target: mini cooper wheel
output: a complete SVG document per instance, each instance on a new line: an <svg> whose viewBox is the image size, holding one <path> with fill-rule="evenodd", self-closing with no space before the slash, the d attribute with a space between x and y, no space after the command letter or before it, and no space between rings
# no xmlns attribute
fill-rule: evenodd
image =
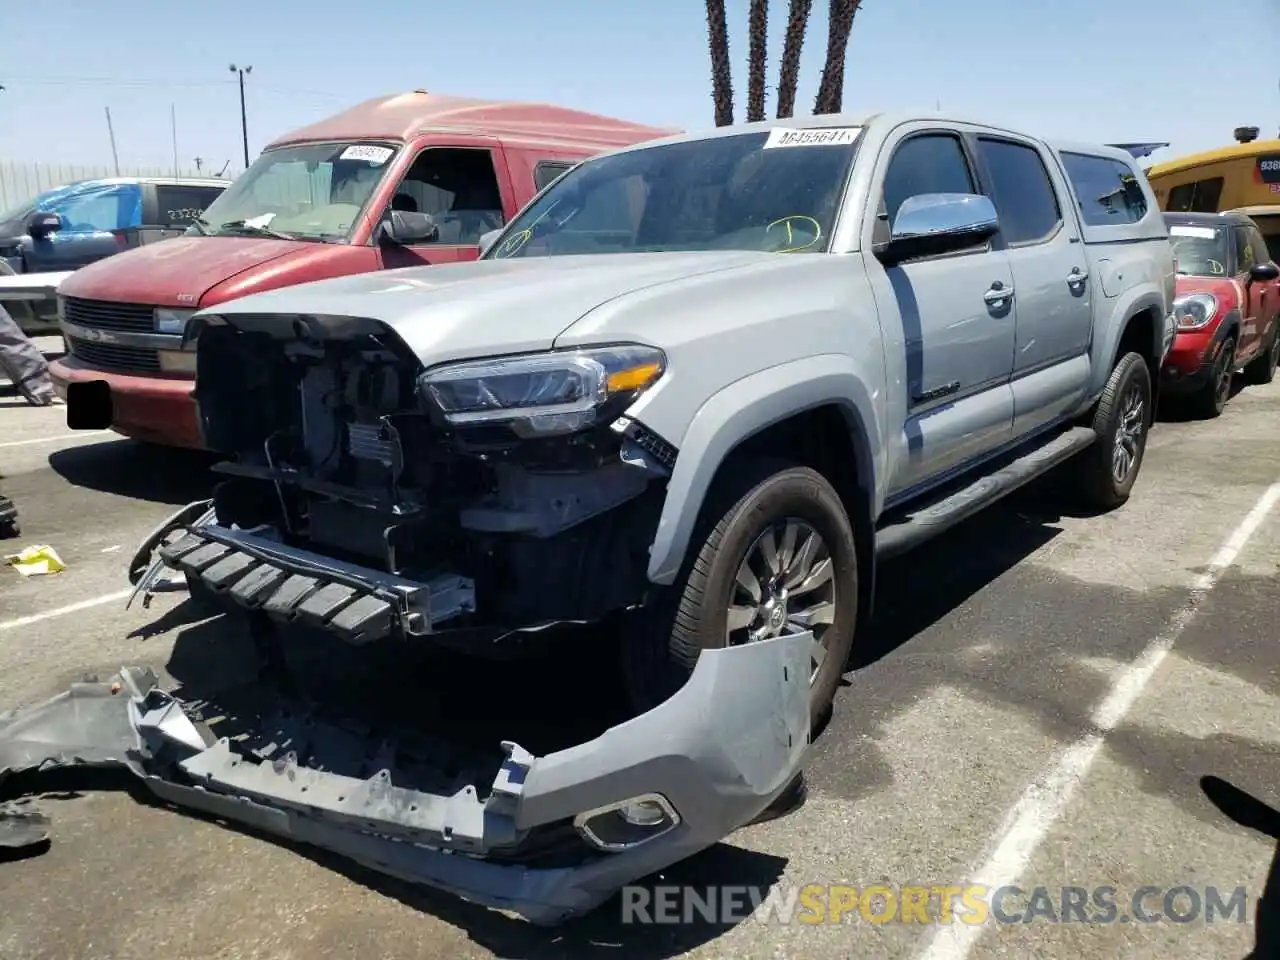
<svg viewBox="0 0 1280 960"><path fill-rule="evenodd" d="M1136 353L1128 353L1117 363L1095 409L1091 425L1099 438L1079 456L1081 493L1091 506L1111 510L1127 501L1143 460L1151 416L1152 392L1150 372L1143 357Z"/></svg>
<svg viewBox="0 0 1280 960"><path fill-rule="evenodd" d="M837 492L821 474L809 468L756 460L727 472L733 479L713 493L690 550L692 557L675 584L629 624L623 642L624 674L636 708L648 709L670 696L690 677L701 651L766 640L786 633L813 632L810 683L811 722L816 729L832 702L852 645L857 614L857 562L853 530Z"/></svg>
<svg viewBox="0 0 1280 960"><path fill-rule="evenodd" d="M1209 380L1192 399L1195 411L1201 418L1210 419L1218 417L1223 411L1229 398L1235 369L1236 344L1234 339L1227 339L1222 345L1212 365Z"/></svg>

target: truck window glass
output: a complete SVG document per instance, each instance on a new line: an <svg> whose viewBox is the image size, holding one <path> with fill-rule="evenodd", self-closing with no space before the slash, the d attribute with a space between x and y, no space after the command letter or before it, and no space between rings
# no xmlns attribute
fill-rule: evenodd
<svg viewBox="0 0 1280 960"><path fill-rule="evenodd" d="M861 132L858 128L838 128L821 142L766 147L770 133L750 133L642 147L585 161L567 172L518 217L486 256L493 258L684 250L749 250L780 253L825 252Z"/></svg>
<svg viewBox="0 0 1280 960"><path fill-rule="evenodd" d="M564 162L542 161L537 164L534 173L535 188L540 191L560 177L565 172L572 167L571 163Z"/></svg>
<svg viewBox="0 0 1280 960"><path fill-rule="evenodd" d="M361 213L395 159L396 147L366 142L340 142L286 146L266 151L207 208L204 217L209 232L215 235L242 235L268 228L302 241L348 241Z"/></svg>
<svg viewBox="0 0 1280 960"><path fill-rule="evenodd" d="M481 149L441 148L428 147L418 156L398 187L392 201L393 207L430 214L435 220L439 230L438 244L477 244L483 234L503 226L505 221L499 185L490 151Z"/></svg>
<svg viewBox="0 0 1280 960"><path fill-rule="evenodd" d="M974 182L959 139L951 134L925 134L908 138L896 149L885 176L884 202L889 224L892 225L901 204L910 197L929 193L975 193Z"/></svg>
<svg viewBox="0 0 1280 960"><path fill-rule="evenodd" d="M1166 208L1170 212L1217 212L1225 179L1219 177L1179 185L1171 188Z"/></svg>
<svg viewBox="0 0 1280 960"><path fill-rule="evenodd" d="M1043 240L1053 233L1061 222L1061 213L1057 195L1038 151L1033 147L997 139L979 138L979 149L991 180L992 199L1000 219L1002 236L1009 245Z"/></svg>
<svg viewBox="0 0 1280 960"><path fill-rule="evenodd" d="M1111 158L1068 152L1063 152L1063 163L1078 199L1082 220L1088 226L1105 226L1140 222L1146 215L1148 208L1136 171L1127 164Z"/></svg>
<svg viewBox="0 0 1280 960"><path fill-rule="evenodd" d="M222 190L216 187L189 185L157 184L155 189L159 216L161 225L169 227L188 227L197 217L203 217L206 208L221 194Z"/></svg>
<svg viewBox="0 0 1280 960"><path fill-rule="evenodd" d="M114 184L91 187L72 193L59 195L51 201L38 203L38 208L58 213L62 219L61 233L111 232L139 227L142 221L142 189L136 184Z"/></svg>

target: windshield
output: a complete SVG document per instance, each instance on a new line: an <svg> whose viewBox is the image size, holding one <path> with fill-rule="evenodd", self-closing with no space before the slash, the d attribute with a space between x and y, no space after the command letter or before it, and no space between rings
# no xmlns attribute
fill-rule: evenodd
<svg viewBox="0 0 1280 960"><path fill-rule="evenodd" d="M346 241L370 197L376 190L398 149L390 145L350 142L300 145L267 150L206 209L202 218L189 229L190 234L232 235L275 235L290 239L337 242Z"/></svg>
<svg viewBox="0 0 1280 960"><path fill-rule="evenodd" d="M1220 227L1181 225L1170 225L1170 238L1173 245L1179 274L1206 277L1227 277L1227 265L1230 259L1228 233L1226 228Z"/></svg>
<svg viewBox="0 0 1280 960"><path fill-rule="evenodd" d="M726 250L778 252L825 252L856 148L860 128L828 128L739 134L647 147L587 161L566 173L514 220L487 254L491 259L600 253Z"/></svg>
<svg viewBox="0 0 1280 960"><path fill-rule="evenodd" d="M61 200L99 185L81 182L54 188L39 194L23 203L0 214L0 223L23 219L36 210L49 211Z"/></svg>

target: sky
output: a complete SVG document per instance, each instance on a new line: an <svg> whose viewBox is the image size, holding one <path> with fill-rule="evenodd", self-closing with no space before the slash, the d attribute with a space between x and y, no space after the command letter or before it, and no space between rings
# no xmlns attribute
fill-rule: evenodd
<svg viewBox="0 0 1280 960"><path fill-rule="evenodd" d="M0 159L99 164L112 161L105 109L110 109L121 165L173 165L174 139L180 168L243 169L239 94L231 63L253 66L245 82L250 157L271 139L365 99L414 89L485 98L545 101L656 125L695 129L713 125L703 0L559 0L537 3L520 0L307 0L222 0L205 4L133 0L0 0ZM866 0L857 16L847 55L844 106L849 114L919 108L992 122L1045 137L1101 142L1170 141L1152 162L1230 143L1234 126L1257 125L1268 138L1280 128L1280 0L1072 0ZM826 1L815 0L802 63L797 113L810 113L826 46ZM727 0L737 117L745 100L747 0ZM788 3L772 0L768 83L774 87Z"/></svg>

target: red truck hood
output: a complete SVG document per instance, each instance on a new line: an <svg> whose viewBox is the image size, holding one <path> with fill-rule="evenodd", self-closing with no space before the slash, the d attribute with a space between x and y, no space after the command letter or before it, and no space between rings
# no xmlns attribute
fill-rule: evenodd
<svg viewBox="0 0 1280 960"><path fill-rule="evenodd" d="M183 236L154 243L123 252L77 270L60 284L58 292L63 295L106 300L194 308L211 288L243 272L293 253L311 251L316 245L303 242L254 237L217 237Z"/></svg>

